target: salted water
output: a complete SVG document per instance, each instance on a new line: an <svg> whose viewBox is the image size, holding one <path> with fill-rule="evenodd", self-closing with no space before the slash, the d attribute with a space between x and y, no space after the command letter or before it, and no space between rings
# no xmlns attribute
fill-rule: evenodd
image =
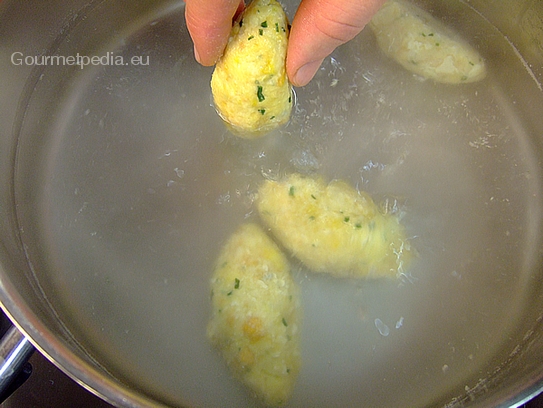
<svg viewBox="0 0 543 408"><path fill-rule="evenodd" d="M289 407L411 407L444 404L494 368L487 361L500 352L527 302L540 230L540 196L541 178L530 140L536 136L524 130L514 101L509 100L496 76L507 58L507 69L533 83L513 49L480 17L460 4L464 16L461 34L485 57L490 72L483 82L455 86L437 84L412 75L380 53L369 29L328 57L310 85L296 90L296 105L289 125L255 141L238 139L227 131L211 104L209 81L212 69L197 66L191 55L192 44L182 26L183 10L177 9L133 28L122 44L107 50L122 56L149 55L149 67L99 67L79 73L59 97L61 102L46 130L48 138L37 161L21 152L19 166L35 173L40 183L34 198L22 211L23 224L33 225L39 239L28 254L45 267L35 270L43 291L76 339L114 375L167 404L220 407L259 406L243 386L234 381L217 352L210 347L205 335L210 306L208 281L221 244L242 222L259 221L253 198L260 182L295 171L348 181L400 216L418 256L407 272L392 280L350 280L314 274L292 259L292 272L303 293L302 369Z"/></svg>

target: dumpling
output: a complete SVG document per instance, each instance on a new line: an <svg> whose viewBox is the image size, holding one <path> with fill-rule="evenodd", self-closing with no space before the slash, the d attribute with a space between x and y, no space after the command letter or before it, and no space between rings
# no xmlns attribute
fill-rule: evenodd
<svg viewBox="0 0 543 408"><path fill-rule="evenodd" d="M258 189L257 206L261 218L281 244L310 269L316 272L323 272L340 277L395 277L406 269L411 259L410 245L406 237L404 228L395 214L384 214L367 194L359 192L343 181L336 181L326 184L323 179L304 176L294 173L279 181L268 180Z"/></svg>
<svg viewBox="0 0 543 408"><path fill-rule="evenodd" d="M223 55L218 62L213 73L211 84L214 103L219 114L236 135L247 138L256 138L288 121L293 104L291 87L286 74L285 62L289 30L287 18L280 4L275 0L253 0L244 11L239 22L234 24L229 41Z"/></svg>
<svg viewBox="0 0 543 408"><path fill-rule="evenodd" d="M408 70L423 77L435 80L437 82L453 84L474 82L483 79L486 75L486 68L482 57L468 44L458 39L438 21L427 12L402 0L388 0L373 18L369 24L375 34L378 44L384 53L395 60Z"/></svg>
<svg viewBox="0 0 543 408"><path fill-rule="evenodd" d="M212 315L206 332L211 341L221 352L228 365L235 375L251 389L267 404L275 406L285 403L291 395L300 366L299 337L300 304L298 287L291 277L288 261L278 247L257 224L244 224L227 240L217 260L214 274L211 280L212 300Z"/></svg>

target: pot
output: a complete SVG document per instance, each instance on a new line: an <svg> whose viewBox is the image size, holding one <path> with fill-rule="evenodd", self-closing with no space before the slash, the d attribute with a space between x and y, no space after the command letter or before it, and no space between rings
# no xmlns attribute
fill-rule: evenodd
<svg viewBox="0 0 543 408"><path fill-rule="evenodd" d="M259 221L254 211L254 194L262 180L295 171L343 179L370 194L388 210L399 213L418 255L409 270L392 282L336 279L310 272L292 258L294 279L301 287L304 316L302 331L302 370L289 406L433 406L462 407L519 406L543 389L542 187L543 117L543 3L536 0L416 2L467 40L484 57L489 71L484 81L456 86L439 84L412 75L380 52L369 29L328 57L310 85L296 90L297 102L289 125L255 141L239 140L227 131L211 104L209 82L212 69L196 65L183 17L183 3L169 0L107 1L4 1L0 3L1 100L0 121L0 299L4 310L28 341L77 382L116 406L260 406L258 402L230 373L205 336L210 307L208 282L221 244L245 220ZM291 19L297 5L290 1L285 7Z"/></svg>

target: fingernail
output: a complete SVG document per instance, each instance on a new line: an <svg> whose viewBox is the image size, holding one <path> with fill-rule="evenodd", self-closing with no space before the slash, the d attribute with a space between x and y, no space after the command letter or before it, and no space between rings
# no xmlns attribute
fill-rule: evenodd
<svg viewBox="0 0 543 408"><path fill-rule="evenodd" d="M294 86L305 86L312 79L322 63L322 59L317 61L313 61L306 64L299 68L294 77L293 82Z"/></svg>
<svg viewBox="0 0 543 408"><path fill-rule="evenodd" d="M194 47L194 55L197 62L201 64L200 54L199 53L195 45Z"/></svg>

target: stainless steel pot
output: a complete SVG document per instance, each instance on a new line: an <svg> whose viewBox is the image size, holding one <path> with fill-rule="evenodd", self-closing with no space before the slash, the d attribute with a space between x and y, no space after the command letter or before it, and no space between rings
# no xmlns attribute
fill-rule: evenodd
<svg viewBox="0 0 543 408"><path fill-rule="evenodd" d="M233 406L258 404L230 376L205 341L208 271L220 243L235 226L252 215L252 195L259 180L286 171L319 171L331 177L345 177L403 209L421 259L413 272L392 286L376 283L330 282L300 269L295 276L305 287L307 375L301 374L299 395L293 396L292 406L344 405L369 406L519 406L543 389L543 284L541 262L543 188L543 3L537 0L417 2L468 38L487 60L491 72L485 83L461 88L441 87L412 77L378 53L369 31L331 55L308 88L298 90L298 106L288 127L255 143L235 141L224 129L210 103L208 68L199 67L192 59L192 47L183 22L183 3L170 1L4 1L0 3L0 262L0 299L6 313L36 348L82 385L117 406ZM449 237L433 238L432 229L449 229ZM359 355L353 352L352 338L365 345ZM435 195L441 190L443 201L416 199ZM391 97L387 81L403 93ZM63 57L43 62L41 55ZM291 17L297 5L286 5Z"/></svg>

